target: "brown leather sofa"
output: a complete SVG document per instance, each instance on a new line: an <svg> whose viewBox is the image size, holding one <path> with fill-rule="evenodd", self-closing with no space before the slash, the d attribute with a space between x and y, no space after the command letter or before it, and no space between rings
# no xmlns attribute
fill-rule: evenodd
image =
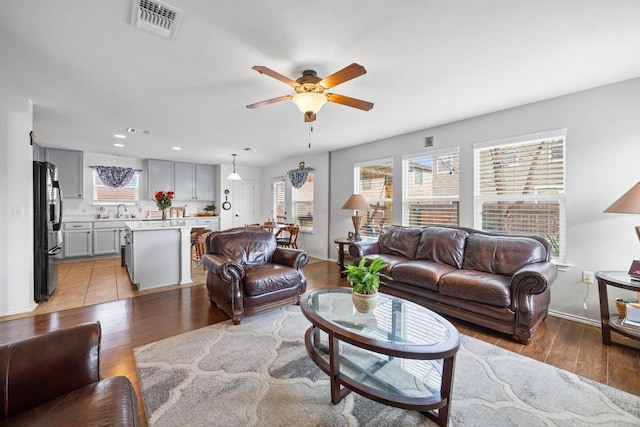
<svg viewBox="0 0 640 427"><path fill-rule="evenodd" d="M2 393L0 425L39 426L140 426L136 394L129 380L122 375L102 380L99 375L99 361L101 330L99 323L89 323L54 331L38 336L0 346L0 386Z"/></svg>
<svg viewBox="0 0 640 427"><path fill-rule="evenodd" d="M370 259L381 257L387 265L384 272L394 278L380 286L381 291L413 301L432 310L512 335L520 342L528 344L536 330L547 315L550 298L550 287L557 275L556 267L550 262L551 244L543 237L532 237L497 235L467 228L438 226L422 227L405 227L392 225L384 228L377 241L351 242L349 249L356 263L363 257Z"/></svg>
<svg viewBox="0 0 640 427"><path fill-rule="evenodd" d="M274 233L258 228L246 227L211 233L207 238L205 252L201 259L201 264L207 271L206 282L210 301L214 303L231 317L234 324L240 324L243 316L256 313L288 304L298 304L300 296L306 289L306 279L301 269L308 263L308 254L302 250L278 247Z"/></svg>

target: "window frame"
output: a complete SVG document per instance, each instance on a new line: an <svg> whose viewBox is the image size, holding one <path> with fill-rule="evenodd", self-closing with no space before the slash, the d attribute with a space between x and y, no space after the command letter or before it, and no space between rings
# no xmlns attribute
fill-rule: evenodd
<svg viewBox="0 0 640 427"><path fill-rule="evenodd" d="M393 208L393 177L394 161L393 157L385 157L379 159L354 163L353 171L354 175L354 184L353 193L358 194L362 194L370 205L374 204L384 206L384 213L389 215L384 216L385 226L392 222ZM383 197L377 198L368 197L360 191L361 188L365 190L377 190L372 178L367 178L361 179L361 171L363 167L379 165L384 166L389 165L391 169L391 174L385 177L382 183L383 188L380 192ZM380 227L375 224L374 214L371 210L366 212L359 212L362 217L360 230L361 239L378 239ZM368 219L371 215L374 224L369 224Z"/></svg>
<svg viewBox="0 0 640 427"><path fill-rule="evenodd" d="M402 224L405 226L421 226L417 224L412 224L412 219L410 209L410 205L423 202L427 204L438 203L449 203L456 204L456 215L457 221L454 223L443 222L458 227L460 220L460 214L459 210L460 202L460 181L459 174L460 152L460 147L449 147L442 149L430 149L419 153L407 154L402 157L402 177L403 181L402 186ZM444 174L438 170L439 159L445 156L448 156L450 165L445 173L450 174L455 170L454 159L455 155L457 158L458 168L457 172L458 176L457 196L410 196L410 174L411 170L410 161L423 158L431 158L432 179L438 175ZM438 224L444 224L439 221Z"/></svg>
<svg viewBox="0 0 640 427"><path fill-rule="evenodd" d="M474 228L482 229L483 219L483 203L488 202L558 202L558 239L552 238L548 235L544 236L552 243L552 250L557 253L552 255L552 259L563 264L566 259L566 198L567 190L566 157L567 129L562 129L548 131L473 144L474 160L474 204L473 208L474 222ZM559 189L557 184L533 185L535 191L530 194L520 194L486 195L480 194L481 177L479 168L480 152L484 150L505 147L534 144L540 142L562 140L562 153L561 157L553 151L555 147L551 147L550 153L547 157L547 164L562 162L562 183ZM504 167L512 169L519 166L517 155L513 162L506 163ZM558 187L557 193L549 193L538 189Z"/></svg>
<svg viewBox="0 0 640 427"><path fill-rule="evenodd" d="M313 233L314 229L314 216L313 214L315 206L314 197L314 187L315 179L314 172L309 172L307 179L301 188L297 189L291 186L291 207L292 217L297 225L300 227L298 231L302 232ZM302 204L310 206L311 218L309 221L311 226L303 225L299 219L297 204ZM311 185L311 200L304 200L306 199L299 200L296 199L297 193L302 191L301 189L310 183Z"/></svg>
<svg viewBox="0 0 640 427"><path fill-rule="evenodd" d="M140 182L141 172L137 170L134 171L134 175L131 180L124 188L132 188L128 185L135 180L135 199L110 199L106 200L98 199L98 186L97 182L102 182L98 176L97 169L93 168L92 171L93 176L92 179L92 204L97 205L117 205L121 204L128 205L135 205L139 203L140 199ZM120 189L111 189L117 191ZM102 187L106 187L103 183L102 186Z"/></svg>

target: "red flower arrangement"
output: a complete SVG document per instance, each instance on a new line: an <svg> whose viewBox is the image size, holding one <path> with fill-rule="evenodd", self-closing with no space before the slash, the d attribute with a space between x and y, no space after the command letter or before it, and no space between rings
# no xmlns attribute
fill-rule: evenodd
<svg viewBox="0 0 640 427"><path fill-rule="evenodd" d="M157 205L160 210L164 210L171 206L171 201L174 197L174 191L157 191L154 197Z"/></svg>

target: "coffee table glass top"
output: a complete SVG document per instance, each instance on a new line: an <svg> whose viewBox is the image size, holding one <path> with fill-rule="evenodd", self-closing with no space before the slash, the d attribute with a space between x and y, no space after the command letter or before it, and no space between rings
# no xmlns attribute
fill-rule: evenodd
<svg viewBox="0 0 640 427"><path fill-rule="evenodd" d="M354 307L351 297L351 289L345 288L314 291L308 298L308 306L311 312L343 331L374 340L379 344L384 343L409 350L412 346L423 346L457 346L459 341L459 335L456 329L447 321L437 314L417 304L385 294L378 293L378 306L370 313L359 313Z"/></svg>

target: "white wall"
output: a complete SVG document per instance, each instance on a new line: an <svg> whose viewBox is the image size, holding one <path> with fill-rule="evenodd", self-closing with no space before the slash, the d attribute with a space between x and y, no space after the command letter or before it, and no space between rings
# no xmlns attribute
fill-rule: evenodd
<svg viewBox="0 0 640 427"><path fill-rule="evenodd" d="M33 200L32 151L29 134L33 127L33 110L32 103L29 99L0 94L0 197L2 204L0 211L0 316L29 311L35 307L33 285Z"/></svg>
<svg viewBox="0 0 640 427"><path fill-rule="evenodd" d="M273 178L286 176L287 188L290 192L291 186L286 173L290 170L299 168L299 162L304 161L306 166L314 169L314 212L314 232L300 232L298 239L298 247L307 251L310 256L325 259L329 257L329 205L330 195L329 176L330 172L329 161L329 153L304 156L299 159L290 159L262 169L262 179L259 187L261 196L261 216L257 221L262 222L268 218L276 217L272 211L272 195L271 184Z"/></svg>
<svg viewBox="0 0 640 427"><path fill-rule="evenodd" d="M460 188L460 225L473 227L473 143L481 142L563 128L567 128L566 155L567 187L567 262L573 266L566 272L561 272L551 289L551 309L570 316L585 317L583 302L588 289L581 281L581 270L628 270L632 260L640 257L640 245L634 231L634 226L640 224L640 217L631 215L604 214L603 210L640 180L640 79L622 82L437 127L332 152L330 182L331 191L329 236L342 236L351 226L350 213L339 208L353 191L353 164L357 162L393 157L394 163L394 224L401 224L401 158L404 154L424 152L424 137L434 136L434 149L459 146L461 159ZM588 319L599 319L599 309L597 285L593 285L587 297ZM609 289L610 295L625 295L624 291Z"/></svg>

